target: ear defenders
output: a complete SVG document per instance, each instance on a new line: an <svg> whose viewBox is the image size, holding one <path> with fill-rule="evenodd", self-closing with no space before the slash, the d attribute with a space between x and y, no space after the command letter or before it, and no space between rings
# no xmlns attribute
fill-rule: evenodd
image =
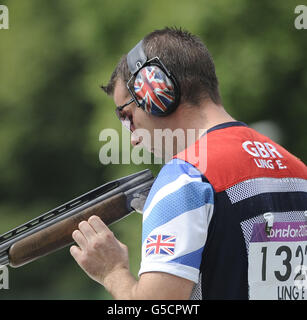
<svg viewBox="0 0 307 320"><path fill-rule="evenodd" d="M127 84L127 88L135 103L146 112L156 116L166 116L175 110L179 104L180 98L180 88L175 78L167 68L163 64L157 56L148 60L148 59L143 49L143 39L127 54L127 61L128 67L132 75Z"/></svg>

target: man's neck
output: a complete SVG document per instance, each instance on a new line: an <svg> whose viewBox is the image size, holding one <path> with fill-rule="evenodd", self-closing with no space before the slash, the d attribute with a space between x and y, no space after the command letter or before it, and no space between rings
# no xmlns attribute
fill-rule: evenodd
<svg viewBox="0 0 307 320"><path fill-rule="evenodd" d="M182 128L186 133L188 129L192 129L196 130L196 140L205 132L209 129L219 124L227 122L236 121L234 118L227 113L222 105L217 105L210 101L211 102L203 102L203 104L198 106L182 106L181 110L178 110L178 114L174 117L173 122L173 128Z"/></svg>
<svg viewBox="0 0 307 320"><path fill-rule="evenodd" d="M168 128L174 132L178 129L183 129L184 133L184 139L173 139L173 148L171 149L174 153L166 156L165 158L167 161L173 157L176 154L182 151L197 140L209 129L217 125L228 122L237 121L227 113L222 105L217 105L211 102L202 102L205 103L197 106L182 105L178 108L175 113L171 114L167 121Z"/></svg>

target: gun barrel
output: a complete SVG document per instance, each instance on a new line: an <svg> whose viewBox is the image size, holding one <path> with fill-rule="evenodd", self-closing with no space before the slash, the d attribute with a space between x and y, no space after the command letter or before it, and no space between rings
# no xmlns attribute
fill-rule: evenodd
<svg viewBox="0 0 307 320"><path fill-rule="evenodd" d="M101 186L79 197L24 224L0 236L0 265L4 265L9 263L13 266L19 266L31 261L35 258L42 256L61 248L73 242L71 235L72 231L76 229L79 222L86 219L91 215L95 214L99 216L104 220L106 224L110 224L118 220L137 209L132 206L132 201L135 194L148 192L153 182L153 177L150 170L145 170L114 181ZM45 249L39 249L44 247L42 239L46 240ZM61 240L57 241L52 235L56 235ZM28 251L37 252L31 255ZM66 239L62 238L62 232ZM112 215L106 213L108 210ZM30 249L25 251L25 247ZM138 204L138 201L133 202ZM22 250L25 253L21 254Z"/></svg>
<svg viewBox="0 0 307 320"><path fill-rule="evenodd" d="M8 254L4 253L0 258L0 266L4 266L9 264L9 259Z"/></svg>

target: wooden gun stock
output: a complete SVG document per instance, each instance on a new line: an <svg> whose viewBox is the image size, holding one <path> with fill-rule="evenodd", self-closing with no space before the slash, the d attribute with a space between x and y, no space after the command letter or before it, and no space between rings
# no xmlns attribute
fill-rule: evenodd
<svg viewBox="0 0 307 320"><path fill-rule="evenodd" d="M84 220L88 220L90 216L94 215L99 216L106 225L109 225L130 213L126 207L126 197L123 192L93 206L84 210L73 216L67 218L61 221L27 237L13 244L9 250L9 256L10 266L14 267L18 267L35 260L45 255L67 246L73 243L72 235L73 231L77 229L80 222Z"/></svg>
<svg viewBox="0 0 307 320"><path fill-rule="evenodd" d="M108 183L90 191L38 217L33 219L18 227L0 236L0 265L9 265L13 267L18 267L23 265L71 244L74 242L72 236L73 231L77 229L78 225L81 221L88 220L90 216L95 215L101 218L104 223L108 225L119 220L134 211L142 212L145 201L154 180L150 170L144 170L139 172Z"/></svg>

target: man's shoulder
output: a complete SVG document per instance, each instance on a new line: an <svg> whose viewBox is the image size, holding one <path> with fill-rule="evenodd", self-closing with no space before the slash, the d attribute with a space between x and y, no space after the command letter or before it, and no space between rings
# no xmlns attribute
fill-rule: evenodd
<svg viewBox="0 0 307 320"><path fill-rule="evenodd" d="M173 159L162 167L151 189L145 204L144 211L148 213L159 203L170 205L179 204L183 205L184 200L187 198L187 194L191 194L189 201L193 205L193 198L206 193L204 199L209 197L211 202L213 190L210 184L206 182L202 173L189 163L179 159ZM211 196L206 196L208 192Z"/></svg>
<svg viewBox="0 0 307 320"><path fill-rule="evenodd" d="M162 177L167 176L171 178L175 178L183 174L194 178L203 176L202 175L202 173L194 166L190 163L186 161L181 159L173 158L173 159L164 165L160 171L158 176L160 180Z"/></svg>
<svg viewBox="0 0 307 320"><path fill-rule="evenodd" d="M183 180L190 180L192 179L198 181L203 181L203 174L196 168L191 164L183 160L179 159L173 159L167 163L163 166L155 180L152 190L153 189L159 190L169 184L179 182L178 179Z"/></svg>

